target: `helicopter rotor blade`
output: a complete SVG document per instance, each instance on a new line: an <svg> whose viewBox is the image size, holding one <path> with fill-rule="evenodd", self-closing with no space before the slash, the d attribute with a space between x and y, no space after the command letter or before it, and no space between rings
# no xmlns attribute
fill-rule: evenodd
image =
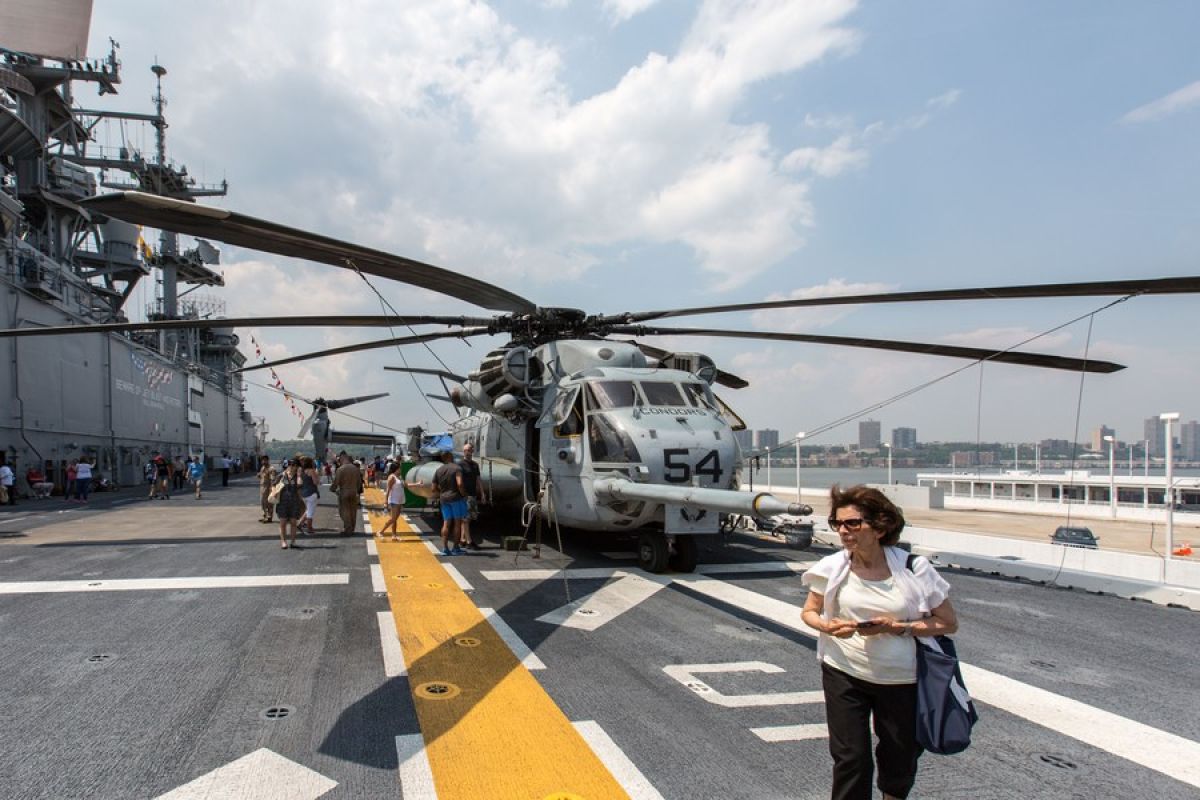
<svg viewBox="0 0 1200 800"><path fill-rule="evenodd" d="M460 299L488 309L510 312L531 313L537 309L534 303L509 291L466 275L411 259L356 245L222 209L134 191L124 191L81 200L90 210L125 221L216 240L242 247L329 264L406 283Z"/></svg>
<svg viewBox="0 0 1200 800"><path fill-rule="evenodd" d="M244 367L234 372L246 372L274 367L328 356L344 354L401 345L418 343L448 338L464 338L491 334L490 328L484 327L469 327L457 330L381 340L308 353L274 361Z"/></svg>
<svg viewBox="0 0 1200 800"><path fill-rule="evenodd" d="M600 324L627 324L664 318L719 313L823 306L937 301L1128 295L1147 295L1200 293L1200 276L1151 279L1030 285L1017 286L898 292L820 297L627 313L597 317Z"/></svg>
<svg viewBox="0 0 1200 800"><path fill-rule="evenodd" d="M443 370L424 368L396 367L392 366L384 366L383 370L417 374L431 375L451 380L461 384L467 381L467 377Z"/></svg>
<svg viewBox="0 0 1200 800"><path fill-rule="evenodd" d="M320 408L314 407L303 423L299 432L297 438L302 439L307 438Z"/></svg>
<svg viewBox="0 0 1200 800"><path fill-rule="evenodd" d="M636 336L653 335L683 335L785 341L844 346L942 356L1064 370L1106 374L1125 369L1124 365L1103 361L1017 351L1006 351L940 344L791 333L690 328L665 328L630 325L632 326L613 326L612 331Z"/></svg>
<svg viewBox="0 0 1200 800"><path fill-rule="evenodd" d="M390 394L385 392L370 395L326 401L323 405L330 410L335 410L347 407L356 404L388 396Z"/></svg>
<svg viewBox="0 0 1200 800"><path fill-rule="evenodd" d="M118 333L132 331L158 331L250 327L380 327L424 325L478 326L491 324L493 319L458 316L408 316L362 315L358 316L295 316L186 319L19 328L0 329L0 338L81 334L90 333Z"/></svg>

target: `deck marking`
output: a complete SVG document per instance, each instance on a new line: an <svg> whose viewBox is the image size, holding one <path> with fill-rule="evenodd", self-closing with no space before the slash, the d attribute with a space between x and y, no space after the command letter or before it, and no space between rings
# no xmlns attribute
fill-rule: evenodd
<svg viewBox="0 0 1200 800"><path fill-rule="evenodd" d="M460 690L446 699L427 699L414 691L413 700L433 786L441 797L513 800L575 795L585 798L627 798L616 779L494 627L450 577L443 562L422 548L388 544L380 547L380 559L411 688L431 683L449 684ZM479 641L476 647L459 647L454 642L468 638ZM538 748L513 746L513 742L538 741Z"/></svg>
<svg viewBox="0 0 1200 800"><path fill-rule="evenodd" d="M818 562L816 559L805 561L782 561L748 562L725 564L703 564L697 565L695 572L702 575L717 574L783 572L803 572Z"/></svg>
<svg viewBox="0 0 1200 800"><path fill-rule="evenodd" d="M453 564L447 563L442 565L458 587L464 591L469 592L473 592L474 588Z"/></svg>
<svg viewBox="0 0 1200 800"><path fill-rule="evenodd" d="M588 631L593 631L643 602L665 587L665 582L648 580L635 574L622 574L619 578L596 591L577 600L538 617L536 621Z"/></svg>
<svg viewBox="0 0 1200 800"><path fill-rule="evenodd" d="M823 691L783 692L733 695L722 694L695 676L699 674L715 673L757 672L771 674L786 673L784 668L765 662L753 661L710 664L668 665L662 668L664 672L708 702L727 708L741 708L824 703Z"/></svg>
<svg viewBox="0 0 1200 800"><path fill-rule="evenodd" d="M820 739L828 737L828 729L825 723L801 724L753 728L749 730L763 741L772 743Z"/></svg>
<svg viewBox="0 0 1200 800"><path fill-rule="evenodd" d="M442 551L432 540L422 538L422 542L428 550L436 556L442 556Z"/></svg>
<svg viewBox="0 0 1200 800"><path fill-rule="evenodd" d="M366 547L368 556L378 557L378 548L376 543L373 538L366 541Z"/></svg>
<svg viewBox="0 0 1200 800"><path fill-rule="evenodd" d="M582 568L565 570L540 568L504 570L485 570L480 572L481 576L488 580L497 581L531 580L542 581L556 578L605 579L628 574L628 569L609 567L601 568Z"/></svg>
<svg viewBox="0 0 1200 800"><path fill-rule="evenodd" d="M377 563L373 563L369 565L370 567L370 573L373 591L376 593L386 593L387 589L383 574L381 565Z"/></svg>
<svg viewBox="0 0 1200 800"><path fill-rule="evenodd" d="M315 800L339 785L325 776L268 749L262 748L218 768L160 796L155 800L211 800L215 798L240 798L246 800L273 800L277 798L293 798L297 800Z"/></svg>
<svg viewBox="0 0 1200 800"><path fill-rule="evenodd" d="M223 576L172 578L10 582L0 583L0 594L21 594L192 589L237 588L252 588L311 585L340 585L349 583L349 573L306 575Z"/></svg>
<svg viewBox="0 0 1200 800"><path fill-rule="evenodd" d="M662 796L624 752L611 738L596 721L587 720L574 722L573 725L620 784L632 800L663 800Z"/></svg>
<svg viewBox="0 0 1200 800"><path fill-rule="evenodd" d="M1066 697L963 663L961 667L964 680L975 700L985 703L1190 785L1200 788L1200 743L1143 724Z"/></svg>
<svg viewBox="0 0 1200 800"><path fill-rule="evenodd" d="M545 670L546 666L537 655L533 653L520 637L494 609L481 607L479 610L483 616L526 668L530 670Z"/></svg>
<svg viewBox="0 0 1200 800"><path fill-rule="evenodd" d="M964 679L974 700L1006 711L1034 723L1190 785L1200 787L1200 743L1143 724L1127 718L966 663L961 663ZM714 579L701 576L675 576L674 580L697 592L752 613L815 639L817 634L800 620L800 607Z"/></svg>
<svg viewBox="0 0 1200 800"><path fill-rule="evenodd" d="M422 734L410 734L395 737L399 765L398 770L401 789L401 795L404 800L437 800L438 797Z"/></svg>
<svg viewBox="0 0 1200 800"><path fill-rule="evenodd" d="M397 633L395 618L391 611L381 611L376 613L380 631L380 639L385 673L387 677L402 677L407 675L407 671L400 642Z"/></svg>
<svg viewBox="0 0 1200 800"><path fill-rule="evenodd" d="M14 523L22 521L33 518L33 516L26 516L22 517L10 518L0 520L0 524Z"/></svg>

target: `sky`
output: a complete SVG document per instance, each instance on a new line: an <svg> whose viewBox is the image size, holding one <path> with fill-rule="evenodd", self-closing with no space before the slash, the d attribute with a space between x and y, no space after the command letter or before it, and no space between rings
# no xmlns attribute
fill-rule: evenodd
<svg viewBox="0 0 1200 800"><path fill-rule="evenodd" d="M466 272L542 304L609 313L840 293L1200 275L1200 49L1200 6L1192 2L975 1L851 2L847 0L454 0L164 3L147 0L94 0L90 55L105 55L109 36L119 42L124 81L116 98L79 97L89 106L150 112L153 62L167 67L168 154L202 181L229 180L229 196L205 202ZM1123 440L1141 440L1144 419L1169 410L1200 419L1195 296L1137 298L1109 307L1112 298L880 305L680 318L671 324L1009 347L1044 333L1021 349L1119 361L1128 370L1096 376L841 347L680 337L648 341L675 350L704 352L751 385L722 395L752 428L823 432L806 443L835 445L857 440L857 418L917 429L920 441L1084 439L1102 423ZM227 315L380 313L380 301L358 276L343 270L221 245ZM442 387L381 368L402 363L394 348L280 367L285 387L301 396L340 397L387 391L391 396L346 410L383 426L443 428L454 410L422 395ZM240 329L272 358L381 337L378 329ZM408 364L469 372L500 337L407 347ZM423 290L373 278L375 286L400 313L481 315L482 309ZM248 373L248 407L269 423L272 438L294 438L300 422L260 372ZM153 151L151 133L110 123L97 133ZM366 429L367 423L334 415L334 427ZM153 299L147 284L132 306Z"/></svg>

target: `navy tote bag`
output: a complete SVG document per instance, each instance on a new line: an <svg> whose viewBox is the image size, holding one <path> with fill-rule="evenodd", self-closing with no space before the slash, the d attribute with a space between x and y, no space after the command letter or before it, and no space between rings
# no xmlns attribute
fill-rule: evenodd
<svg viewBox="0 0 1200 800"><path fill-rule="evenodd" d="M960 753L969 746L972 727L979 717L963 682L953 641L947 636L917 639L917 740L926 751L946 755Z"/></svg>

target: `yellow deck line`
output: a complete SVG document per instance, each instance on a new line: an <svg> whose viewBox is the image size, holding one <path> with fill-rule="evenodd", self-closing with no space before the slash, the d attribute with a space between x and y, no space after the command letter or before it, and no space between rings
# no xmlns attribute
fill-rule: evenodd
<svg viewBox="0 0 1200 800"><path fill-rule="evenodd" d="M629 797L538 682L522 664L402 517L402 542L377 538L379 557L408 672L412 694L439 800L544 800L605 800ZM370 512L372 529L379 530L386 520L386 513Z"/></svg>

